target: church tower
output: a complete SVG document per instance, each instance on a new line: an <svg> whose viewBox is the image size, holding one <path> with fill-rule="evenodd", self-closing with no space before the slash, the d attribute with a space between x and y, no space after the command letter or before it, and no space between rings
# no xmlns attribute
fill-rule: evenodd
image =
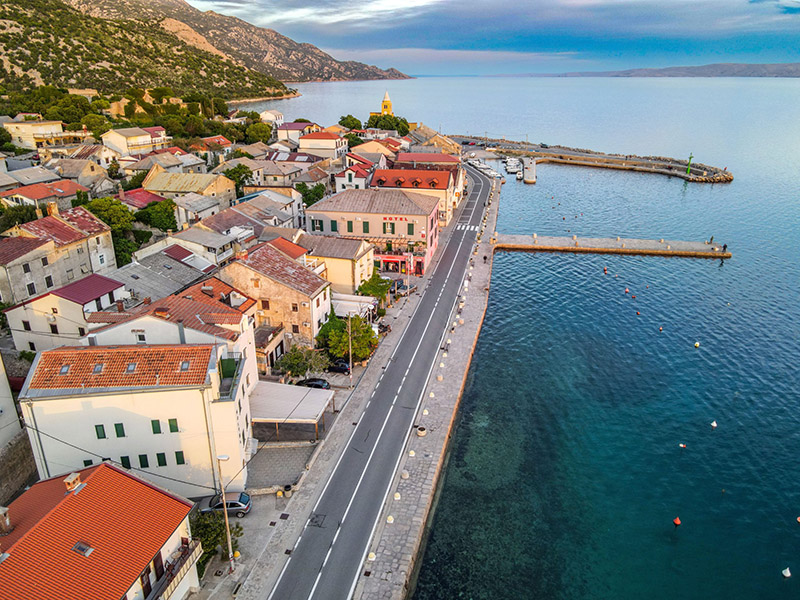
<svg viewBox="0 0 800 600"><path fill-rule="evenodd" d="M387 90L382 101L381 110L381 115L393 115L392 107L392 103L389 96L388 92Z"/></svg>

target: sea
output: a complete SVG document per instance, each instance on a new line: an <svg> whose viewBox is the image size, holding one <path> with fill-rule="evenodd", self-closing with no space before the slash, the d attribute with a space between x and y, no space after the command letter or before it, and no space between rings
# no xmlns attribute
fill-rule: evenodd
<svg viewBox="0 0 800 600"><path fill-rule="evenodd" d="M442 131L541 142L626 154L670 156L728 168L736 177L730 185L695 184L663 176L540 164L535 186L510 179L502 190L497 230L504 233L709 240L727 244L734 257L725 261L651 257L503 253L495 256L488 308L469 375L413 599L794 599L800 596L800 82L793 79L429 78L395 81L301 84L299 98L254 104L252 108L276 107L290 119L302 117L327 125L350 113L362 119L389 91L396 113Z"/></svg>

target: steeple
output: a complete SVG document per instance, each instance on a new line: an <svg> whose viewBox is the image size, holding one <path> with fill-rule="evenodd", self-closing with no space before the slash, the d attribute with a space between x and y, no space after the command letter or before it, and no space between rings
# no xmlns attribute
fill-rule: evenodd
<svg viewBox="0 0 800 600"><path fill-rule="evenodd" d="M386 102L391 102L388 92L388 89L385 93L383 100L384 104Z"/></svg>

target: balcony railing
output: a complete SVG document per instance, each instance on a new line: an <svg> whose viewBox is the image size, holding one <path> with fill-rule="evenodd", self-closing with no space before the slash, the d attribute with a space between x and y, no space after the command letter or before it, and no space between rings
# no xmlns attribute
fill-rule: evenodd
<svg viewBox="0 0 800 600"><path fill-rule="evenodd" d="M202 545L198 539L194 539L189 542L188 546L183 546L176 552L177 556L173 559L168 559L165 565L165 572L161 579L154 583L151 593L147 596L147 600L169 600L173 595L188 572L195 564L203 552Z"/></svg>
<svg viewBox="0 0 800 600"><path fill-rule="evenodd" d="M219 365L220 381L219 396L220 400L231 400L236 397L236 392L243 371L244 361L240 353L229 353L226 357L221 359Z"/></svg>
<svg viewBox="0 0 800 600"><path fill-rule="evenodd" d="M229 248L228 250L223 251L216 254L216 259L219 263L223 261L234 254L234 252L233 248Z"/></svg>

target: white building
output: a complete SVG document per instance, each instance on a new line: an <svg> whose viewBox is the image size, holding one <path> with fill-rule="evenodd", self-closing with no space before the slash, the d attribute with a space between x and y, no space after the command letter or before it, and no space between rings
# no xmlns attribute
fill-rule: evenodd
<svg viewBox="0 0 800 600"><path fill-rule="evenodd" d="M325 131L319 131L304 135L299 138L299 150L312 155L333 160L337 160L346 155L348 151L348 143L346 139L333 133Z"/></svg>
<svg viewBox="0 0 800 600"><path fill-rule="evenodd" d="M260 115L261 121L265 123L270 123L274 127L279 127L284 124L284 116L280 111L267 109L261 112Z"/></svg>
<svg viewBox="0 0 800 600"><path fill-rule="evenodd" d="M247 387L255 385L253 378L247 384L243 372L248 358L229 351L227 343L198 345L180 344L158 345L70 346L40 352L35 359L19 397L39 475L43 478L92 465L101 457L113 460L126 468L133 468L145 478L176 493L189 497L209 495L219 488L216 455L226 455L231 458L222 464L222 477L228 491L243 491L246 485L251 429ZM138 333L128 323L128 339L137 339ZM221 325L220 329L235 329L237 325Z"/></svg>
<svg viewBox="0 0 800 600"><path fill-rule="evenodd" d="M120 153L121 156L138 155L143 155L169 146L172 140L163 127L157 126L144 128L135 127L110 130L103 134L101 138L104 145Z"/></svg>
<svg viewBox="0 0 800 600"><path fill-rule="evenodd" d="M28 351L44 350L75 343L88 332L87 318L91 313L103 310L129 297L123 283L98 274L92 274L82 279L20 303L4 311L6 315L16 349Z"/></svg>
<svg viewBox="0 0 800 600"><path fill-rule="evenodd" d="M196 563L203 551L200 541L191 537L189 518L193 503L165 491L116 466L104 463L37 482L6 508L0 508L0 535L3 543L0 565L0 595L3 599L106 598L180 600L199 587Z"/></svg>
<svg viewBox="0 0 800 600"><path fill-rule="evenodd" d="M3 361L0 358L0 450L21 430L16 409L10 388Z"/></svg>

